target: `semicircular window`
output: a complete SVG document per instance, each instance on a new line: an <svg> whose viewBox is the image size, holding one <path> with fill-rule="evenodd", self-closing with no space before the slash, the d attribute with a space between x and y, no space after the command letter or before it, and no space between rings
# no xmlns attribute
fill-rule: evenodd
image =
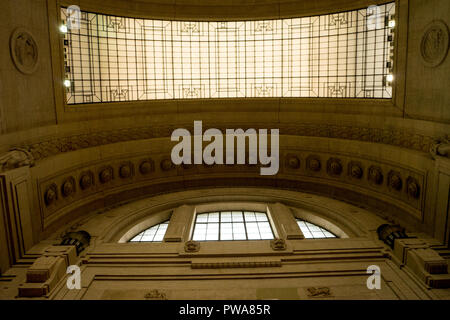
<svg viewBox="0 0 450 320"><path fill-rule="evenodd" d="M167 220L163 222L153 226L141 232L129 240L129 242L162 242L168 226L169 222L169 220Z"/></svg>
<svg viewBox="0 0 450 320"><path fill-rule="evenodd" d="M298 225L300 228L306 240L307 239L314 239L333 238L337 238L337 236L329 231L321 227L301 219L296 219Z"/></svg>

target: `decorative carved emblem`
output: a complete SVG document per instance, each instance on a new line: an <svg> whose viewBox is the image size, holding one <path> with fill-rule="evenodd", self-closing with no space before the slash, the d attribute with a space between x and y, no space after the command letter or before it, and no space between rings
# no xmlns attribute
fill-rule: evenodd
<svg viewBox="0 0 450 320"><path fill-rule="evenodd" d="M164 292L157 289L155 289L145 294L144 298L150 300L167 300L167 297L165 293Z"/></svg>
<svg viewBox="0 0 450 320"><path fill-rule="evenodd" d="M0 157L0 165L1 171L5 171L24 166L34 166L34 159L31 153L26 149L19 148L15 148Z"/></svg>
<svg viewBox="0 0 450 320"><path fill-rule="evenodd" d="M400 175L401 174L395 171L390 171L388 175L388 183L389 187L393 189L398 191L401 190L403 183Z"/></svg>
<svg viewBox="0 0 450 320"><path fill-rule="evenodd" d="M174 166L173 162L169 159L163 159L160 164L161 169L164 171L168 171L174 168Z"/></svg>
<svg viewBox="0 0 450 320"><path fill-rule="evenodd" d="M353 178L357 179L361 179L363 175L363 170L360 164L359 163L351 162L350 161L349 168L349 175Z"/></svg>
<svg viewBox="0 0 450 320"><path fill-rule="evenodd" d="M296 155L290 154L286 156L286 166L292 169L298 169L300 166L300 160Z"/></svg>
<svg viewBox="0 0 450 320"><path fill-rule="evenodd" d="M329 287L310 287L306 289L307 292L309 297L327 297L331 296L331 291Z"/></svg>
<svg viewBox="0 0 450 320"><path fill-rule="evenodd" d="M12 59L17 69L21 72L25 74L32 74L36 69L38 65L38 48L33 36L32 37L31 33L23 28L17 28L12 34L10 40L10 48Z"/></svg>
<svg viewBox="0 0 450 320"><path fill-rule="evenodd" d="M330 158L327 162L327 170L330 175L340 175L342 172L342 165L340 159L334 158Z"/></svg>
<svg viewBox="0 0 450 320"><path fill-rule="evenodd" d="M430 150L431 155L435 160L436 156L439 156L446 157L450 158L450 137L449 135L446 136L435 140L435 143L431 145Z"/></svg>
<svg viewBox="0 0 450 320"><path fill-rule="evenodd" d="M132 176L133 174L133 166L131 162L127 162L129 163L122 164L119 169L119 176L122 178L128 178Z"/></svg>
<svg viewBox="0 0 450 320"><path fill-rule="evenodd" d="M51 184L46 190L44 194L44 199L46 206L49 206L54 203L55 200L57 200L57 188L56 184Z"/></svg>
<svg viewBox="0 0 450 320"><path fill-rule="evenodd" d="M93 175L91 171L87 171L89 172L82 173L79 183L82 190L83 190L87 189L93 185L94 179Z"/></svg>
<svg viewBox="0 0 450 320"><path fill-rule="evenodd" d="M368 175L368 180L378 185L382 183L383 181L383 175L381 170L382 169L376 166L372 166L369 168Z"/></svg>
<svg viewBox="0 0 450 320"><path fill-rule="evenodd" d="M321 164L320 159L318 156L312 155L306 159L306 166L309 170L317 172L320 171L321 167Z"/></svg>
<svg viewBox="0 0 450 320"><path fill-rule="evenodd" d="M149 173L154 171L154 164L153 160L149 159L141 162L139 166L139 172L143 175L149 174Z"/></svg>
<svg viewBox="0 0 450 320"><path fill-rule="evenodd" d="M420 48L422 57L424 62L426 66L431 67L436 67L440 65L445 59L447 55L448 51L449 41L449 33L447 25L443 21L439 20L435 20L430 23L427 27L422 37Z"/></svg>
<svg viewBox="0 0 450 320"><path fill-rule="evenodd" d="M420 188L419 184L415 178L409 177L408 176L407 183L407 192L409 196L416 199L419 198L420 192Z"/></svg>
<svg viewBox="0 0 450 320"><path fill-rule="evenodd" d="M99 179L101 183L106 183L112 180L113 176L113 168L108 166L100 171L99 175Z"/></svg>
<svg viewBox="0 0 450 320"><path fill-rule="evenodd" d="M187 252L198 252L200 249L200 243L192 240L186 242L184 248L186 253Z"/></svg>
<svg viewBox="0 0 450 320"><path fill-rule="evenodd" d="M278 238L271 240L270 244L272 249L276 251L279 251L286 250L286 243L284 239L281 239Z"/></svg>
<svg viewBox="0 0 450 320"><path fill-rule="evenodd" d="M63 183L61 187L61 192L63 196L63 197L67 197L71 195L75 192L75 181L73 177L68 177Z"/></svg>

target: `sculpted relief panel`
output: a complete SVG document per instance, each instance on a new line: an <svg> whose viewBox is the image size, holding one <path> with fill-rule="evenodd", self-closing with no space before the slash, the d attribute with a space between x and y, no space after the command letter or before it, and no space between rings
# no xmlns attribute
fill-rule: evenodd
<svg viewBox="0 0 450 320"><path fill-rule="evenodd" d="M25 74L32 74L36 69L38 65L38 47L36 42L34 38L30 32L22 28L17 28L12 34L10 40L10 47L12 59L15 65L19 71Z"/></svg>

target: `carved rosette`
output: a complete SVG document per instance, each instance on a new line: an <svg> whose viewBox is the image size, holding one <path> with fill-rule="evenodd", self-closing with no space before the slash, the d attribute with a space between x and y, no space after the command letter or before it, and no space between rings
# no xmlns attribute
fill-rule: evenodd
<svg viewBox="0 0 450 320"><path fill-rule="evenodd" d="M399 173L395 171L390 171L388 175L388 186L392 189L399 191L402 189L403 182L402 181L400 173Z"/></svg>
<svg viewBox="0 0 450 320"><path fill-rule="evenodd" d="M44 201L47 207L51 205L57 200L58 196L57 192L57 188L56 184L53 183L48 187L44 193Z"/></svg>
<svg viewBox="0 0 450 320"><path fill-rule="evenodd" d="M174 168L176 166L173 163L170 159L162 159L160 163L160 168L164 171L168 171Z"/></svg>
<svg viewBox="0 0 450 320"><path fill-rule="evenodd" d="M300 160L296 155L292 154L288 154L286 157L285 163L286 167L293 169L297 169L300 168Z"/></svg>
<svg viewBox="0 0 450 320"><path fill-rule="evenodd" d="M272 250L277 251L281 251L286 250L286 243L284 239L277 238L272 240L271 239L270 245L272 249Z"/></svg>
<svg viewBox="0 0 450 320"><path fill-rule="evenodd" d="M191 240L186 242L184 248L186 253L187 252L198 252L200 249L200 243L196 241Z"/></svg>
<svg viewBox="0 0 450 320"><path fill-rule="evenodd" d="M413 198L418 199L420 195L420 186L418 182L415 178L411 177L408 177L407 182L407 186L406 188L408 196L409 196Z"/></svg>
<svg viewBox="0 0 450 320"><path fill-rule="evenodd" d="M84 190L88 189L90 187L94 184L94 176L92 172L91 171L87 171L87 172L82 173L79 180L79 184L81 189Z"/></svg>
<svg viewBox="0 0 450 320"><path fill-rule="evenodd" d="M383 176L381 168L376 166L371 166L368 171L368 180L373 183L378 185L382 184L383 180Z"/></svg>
<svg viewBox="0 0 450 320"><path fill-rule="evenodd" d="M146 175L154 171L154 163L152 159L148 159L141 161L141 162L139 166L139 171L142 175Z"/></svg>
<svg viewBox="0 0 450 320"><path fill-rule="evenodd" d="M130 162L126 162L128 163L121 164L119 168L119 176L122 178L128 178L133 176L134 172L133 164Z"/></svg>
<svg viewBox="0 0 450 320"><path fill-rule="evenodd" d="M327 170L328 174L333 175L340 175L342 172L342 167L341 160L337 158L330 158L327 162Z"/></svg>
<svg viewBox="0 0 450 320"><path fill-rule="evenodd" d="M75 179L72 177L68 177L63 183L61 187L61 193L63 196L64 197L68 197L75 193Z"/></svg>
<svg viewBox="0 0 450 320"><path fill-rule="evenodd" d="M315 155L310 155L312 156L308 156L306 160L306 166L308 170L316 172L320 171L321 167L321 162L319 157Z"/></svg>
<svg viewBox="0 0 450 320"><path fill-rule="evenodd" d="M106 183L112 180L113 178L113 168L109 166L100 170L99 175L99 179L101 183Z"/></svg>
<svg viewBox="0 0 450 320"><path fill-rule="evenodd" d="M361 164L354 162L350 162L349 164L348 171L350 176L355 179L361 179L363 175L363 170Z"/></svg>
<svg viewBox="0 0 450 320"><path fill-rule="evenodd" d="M37 68L39 55L38 54L38 47L36 42L32 34L27 30L23 28L18 28L13 31L10 40L10 50L12 59L17 69L21 72L25 74L31 74L35 72Z"/></svg>
<svg viewBox="0 0 450 320"><path fill-rule="evenodd" d="M441 20L435 20L430 23L426 28L421 40L420 49L421 54L424 64L429 67L436 67L440 65L445 59L447 55L448 51L449 43L449 33L447 25Z"/></svg>

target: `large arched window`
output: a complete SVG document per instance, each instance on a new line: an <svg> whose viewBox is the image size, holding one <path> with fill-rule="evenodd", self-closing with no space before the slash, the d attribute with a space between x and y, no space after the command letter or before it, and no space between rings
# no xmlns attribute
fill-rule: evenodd
<svg viewBox="0 0 450 320"><path fill-rule="evenodd" d="M153 226L141 232L129 240L129 242L162 242L169 223L169 220L163 222Z"/></svg>
<svg viewBox="0 0 450 320"><path fill-rule="evenodd" d="M273 232L266 213L265 212L245 211L220 211L218 212L199 213L196 216L192 239L196 241L238 240L258 240L273 239L274 237Z"/></svg>
<svg viewBox="0 0 450 320"><path fill-rule="evenodd" d="M335 235L329 231L321 227L306 221L297 218L296 220L298 225L300 228L306 240L307 239L313 239L332 238L336 238L336 235Z"/></svg>

